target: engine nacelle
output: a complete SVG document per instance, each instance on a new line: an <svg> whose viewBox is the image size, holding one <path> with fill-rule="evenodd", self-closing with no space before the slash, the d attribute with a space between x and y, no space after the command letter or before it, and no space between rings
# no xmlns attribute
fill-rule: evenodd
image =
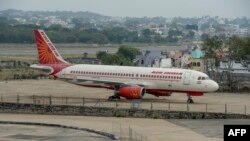
<svg viewBox="0 0 250 141"><path fill-rule="evenodd" d="M118 92L119 96L125 97L127 99L141 99L145 94L145 88L138 86L126 86L119 88Z"/></svg>

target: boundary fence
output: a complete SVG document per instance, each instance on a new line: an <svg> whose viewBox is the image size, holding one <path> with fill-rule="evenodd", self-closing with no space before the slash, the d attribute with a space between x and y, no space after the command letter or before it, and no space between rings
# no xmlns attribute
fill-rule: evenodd
<svg viewBox="0 0 250 141"><path fill-rule="evenodd" d="M28 96L24 96L14 95L16 96L10 95L12 96L0 96L0 102L15 103L25 103L29 104L48 105L57 105L72 106L95 107L104 108L127 109L150 110L157 110L176 111L193 112L216 113L233 114L237 114L250 115L250 105L237 103L223 104L217 104L195 103L191 104L187 103L182 103L172 102L168 100L150 100L146 99L140 100L125 100L109 101L106 99L87 98L83 97L69 97L47 96L36 95Z"/></svg>

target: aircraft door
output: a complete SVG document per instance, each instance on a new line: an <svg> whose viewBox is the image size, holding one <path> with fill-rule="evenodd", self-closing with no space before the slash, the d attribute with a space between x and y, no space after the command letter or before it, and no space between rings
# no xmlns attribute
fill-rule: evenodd
<svg viewBox="0 0 250 141"><path fill-rule="evenodd" d="M191 72L185 72L183 82L184 85L190 85L190 82Z"/></svg>
<svg viewBox="0 0 250 141"><path fill-rule="evenodd" d="M60 78L65 78L65 73L66 73L64 69L62 68L64 68L62 64L59 64L59 70L61 70L59 73Z"/></svg>

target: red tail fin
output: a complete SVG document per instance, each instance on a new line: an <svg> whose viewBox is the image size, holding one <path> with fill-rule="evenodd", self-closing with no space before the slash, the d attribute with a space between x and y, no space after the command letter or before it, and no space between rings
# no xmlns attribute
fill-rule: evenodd
<svg viewBox="0 0 250 141"><path fill-rule="evenodd" d="M35 37L37 48L38 54L39 64L70 64L64 60L59 53L53 44L47 36L43 30L41 30L37 29L39 30L34 30Z"/></svg>

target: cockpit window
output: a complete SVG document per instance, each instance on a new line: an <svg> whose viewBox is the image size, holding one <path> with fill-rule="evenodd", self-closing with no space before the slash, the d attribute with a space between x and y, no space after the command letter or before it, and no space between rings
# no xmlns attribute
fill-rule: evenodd
<svg viewBox="0 0 250 141"><path fill-rule="evenodd" d="M209 77L205 77L205 80L210 80L210 78Z"/></svg>
<svg viewBox="0 0 250 141"><path fill-rule="evenodd" d="M208 77L198 77L198 80L210 80L210 78Z"/></svg>

